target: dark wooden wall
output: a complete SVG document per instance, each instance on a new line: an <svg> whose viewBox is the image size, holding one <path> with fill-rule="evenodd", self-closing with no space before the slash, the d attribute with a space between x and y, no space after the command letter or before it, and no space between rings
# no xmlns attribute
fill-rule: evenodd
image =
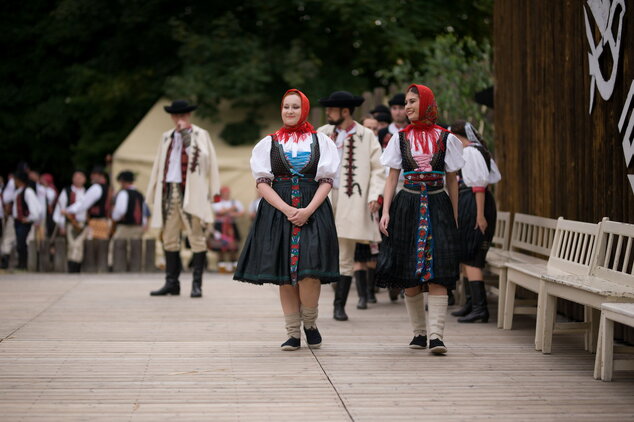
<svg viewBox="0 0 634 422"><path fill-rule="evenodd" d="M605 215L613 220L634 223L634 195L626 174L634 174L634 161L626 168L622 145L623 133L619 133L618 122L630 85L634 79L634 1L626 1L627 9L624 17L620 60L614 93L608 101L603 100L596 89L593 112L589 115L590 81L588 66L589 47L586 35L583 9L586 1L576 0L495 0L494 16L495 120L496 129L495 156L503 177L496 190L498 209L550 217L563 217L580 221L597 222ZM594 21L590 16L591 25L600 39Z"/></svg>

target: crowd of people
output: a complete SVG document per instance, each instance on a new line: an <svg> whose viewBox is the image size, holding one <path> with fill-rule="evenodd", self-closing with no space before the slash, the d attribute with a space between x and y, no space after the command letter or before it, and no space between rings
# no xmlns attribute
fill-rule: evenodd
<svg viewBox="0 0 634 422"><path fill-rule="evenodd" d="M114 195L105 170L96 166L90 174L91 186L86 190L86 174L75 170L71 185L58 192L50 175L41 175L22 163L2 188L2 267L7 268L10 249L17 245L18 268L26 268L27 239L63 236L67 239L68 271L80 272L85 238L140 238L148 226L159 228L165 259L165 283L151 296L180 295L181 245L187 243L192 252L192 298L202 297L202 280L209 248L219 253L218 271L232 273L235 280L257 284L278 284L287 335L281 350L298 350L302 325L309 348L319 348L323 339L316 325L321 284L334 283L333 319L347 321L346 304L354 280L358 299L356 307L363 310L376 303L378 288L387 288L391 302L403 297L414 335L408 347L445 354L444 329L447 308L462 271L469 300L454 314L462 322L489 321L482 270L495 227L496 205L488 187L502 178L480 134L470 122L457 121L448 126L437 125L438 112L433 92L427 86L412 84L405 93L395 94L386 105L377 105L359 124L352 116L365 99L345 91L337 91L319 101L324 108L328 124L316 129L307 121L311 103L299 89L288 90L281 100L281 128L255 144L250 162L259 197L247 208L253 223L238 259L241 239L236 222L246 211L241 203L231 199L229 188L220 188L217 156L208 132L190 122L196 106L180 99L165 107L175 127L162 135L145 197L134 186L134 173L125 170L116 176L121 189Z"/></svg>

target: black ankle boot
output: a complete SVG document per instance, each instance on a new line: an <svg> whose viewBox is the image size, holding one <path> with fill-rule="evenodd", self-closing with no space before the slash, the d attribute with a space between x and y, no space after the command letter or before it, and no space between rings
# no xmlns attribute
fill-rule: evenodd
<svg viewBox="0 0 634 422"><path fill-rule="evenodd" d="M9 265L9 263L10 255L2 255L0 259L0 269L8 269Z"/></svg>
<svg viewBox="0 0 634 422"><path fill-rule="evenodd" d="M389 288L389 297L392 303L397 301L401 290L397 288Z"/></svg>
<svg viewBox="0 0 634 422"><path fill-rule="evenodd" d="M470 284L473 309L468 315L458 319L458 322L463 323L471 323L480 320L484 323L488 323L489 315L487 304L485 285L483 281L471 281Z"/></svg>
<svg viewBox="0 0 634 422"><path fill-rule="evenodd" d="M367 309L367 304L368 300L367 295L368 295L367 276L367 271L363 270L359 270L354 272L355 282L359 299L358 298L357 309Z"/></svg>
<svg viewBox="0 0 634 422"><path fill-rule="evenodd" d="M337 284L335 292L334 307L334 314L333 316L335 320L342 321L348 320L348 317L345 311L345 307L352 280L352 277L348 276L341 276Z"/></svg>
<svg viewBox="0 0 634 422"><path fill-rule="evenodd" d="M166 271L166 280L164 285L158 290L150 292L150 296L180 295L180 286L179 277L182 266L180 258L180 251L165 251Z"/></svg>
<svg viewBox="0 0 634 422"><path fill-rule="evenodd" d="M466 298L465 304L458 310L450 313L452 316L463 317L471 313L472 309L471 289L470 288L468 279L463 278L464 290Z"/></svg>
<svg viewBox="0 0 634 422"><path fill-rule="evenodd" d="M202 284L202 278L205 266L206 258L206 252L199 252L193 254L192 259L192 271L193 275L191 295L189 295L193 298L198 298L202 297L202 292L201 288Z"/></svg>
<svg viewBox="0 0 634 422"><path fill-rule="evenodd" d="M373 268L368 268L367 273L367 302L370 303L377 303L377 299L375 293L375 269Z"/></svg>

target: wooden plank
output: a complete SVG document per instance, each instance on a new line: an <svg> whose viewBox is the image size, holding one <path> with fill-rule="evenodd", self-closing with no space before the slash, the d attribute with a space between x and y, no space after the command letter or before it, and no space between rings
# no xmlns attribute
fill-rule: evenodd
<svg viewBox="0 0 634 422"><path fill-rule="evenodd" d="M38 254L39 256L37 244L35 240L28 241L27 250L27 270L31 272L38 272Z"/></svg>
<svg viewBox="0 0 634 422"><path fill-rule="evenodd" d="M157 270L155 263L156 245L156 240L152 238L148 239L145 239L145 246L144 257L143 272L156 272Z"/></svg>
<svg viewBox="0 0 634 422"><path fill-rule="evenodd" d="M129 263L128 267L130 272L140 272L142 268L143 259L142 252L142 247L143 239L130 239L129 242L130 251L129 258Z"/></svg>
<svg viewBox="0 0 634 422"><path fill-rule="evenodd" d="M113 239L112 262L113 272L118 273L127 271L127 239Z"/></svg>
<svg viewBox="0 0 634 422"><path fill-rule="evenodd" d="M54 272L60 272L62 273L67 271L67 251L66 238L59 237L55 239Z"/></svg>

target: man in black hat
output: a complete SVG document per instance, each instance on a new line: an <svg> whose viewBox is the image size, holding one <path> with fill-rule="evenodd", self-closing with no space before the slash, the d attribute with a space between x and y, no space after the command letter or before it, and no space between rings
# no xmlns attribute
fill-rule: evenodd
<svg viewBox="0 0 634 422"><path fill-rule="evenodd" d="M354 263L356 243L367 244L374 242L380 242L381 238L375 219L379 207L378 198L382 194L385 182L385 171L379 160L381 153L381 149L373 132L359 123L354 121L352 116L355 108L363 103L363 98L344 91L338 91L319 101L326 109L328 124L318 129L330 137L336 144L340 154L341 162L339 173L334 181L331 196L339 242L340 278L335 291L334 318L341 321L349 319L344 310L353 275L355 276L359 300L357 309L366 309L368 296L367 270L361 262Z"/></svg>
<svg viewBox="0 0 634 422"><path fill-rule="evenodd" d="M401 93L396 93L388 102L390 107L389 111L391 115L392 122L388 125L388 127L379 131L379 139L384 148L386 147L393 134L404 128L409 123L405 111L405 94Z"/></svg>
<svg viewBox="0 0 634 422"><path fill-rule="evenodd" d="M191 113L198 107L183 100L178 100L164 107L176 127L163 133L154 163L146 196L147 201L152 207L152 227L162 228L161 235L165 255L166 269L166 283L158 290L151 292L151 296L180 295L180 285L179 278L181 270L180 248L182 231L186 232L192 252L193 279L191 297L202 297L201 286L207 248L203 225L213 223L211 204L214 196L219 190L219 173L215 150L207 131L191 123Z"/></svg>
<svg viewBox="0 0 634 422"><path fill-rule="evenodd" d="M133 173L127 169L118 173L117 180L122 188L115 195L114 206L112 212L112 220L116 227L110 244L109 257L109 263L112 264L112 253L115 239L142 239L146 222L147 211L144 196L138 191L134 185L135 178Z"/></svg>

